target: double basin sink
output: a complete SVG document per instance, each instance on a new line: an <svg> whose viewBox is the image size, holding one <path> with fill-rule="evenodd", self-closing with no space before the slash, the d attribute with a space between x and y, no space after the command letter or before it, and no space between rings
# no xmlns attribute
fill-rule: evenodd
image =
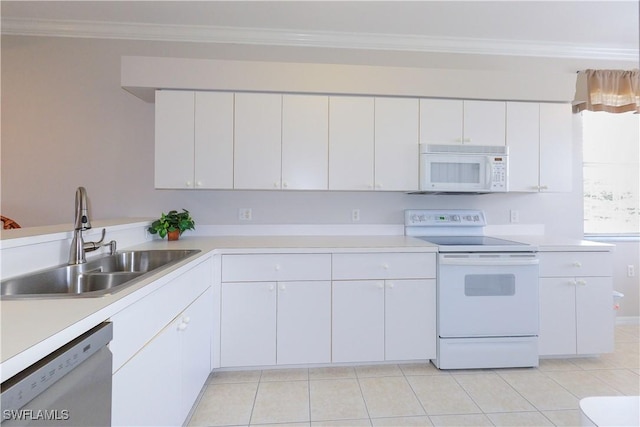
<svg viewBox="0 0 640 427"><path fill-rule="evenodd" d="M119 252L108 256L89 260L85 263L76 265L65 265L7 279L0 282L0 298L5 299L76 297L95 297L114 293L136 283L146 275L152 272L157 272L191 256L201 251L199 250L145 250Z"/></svg>

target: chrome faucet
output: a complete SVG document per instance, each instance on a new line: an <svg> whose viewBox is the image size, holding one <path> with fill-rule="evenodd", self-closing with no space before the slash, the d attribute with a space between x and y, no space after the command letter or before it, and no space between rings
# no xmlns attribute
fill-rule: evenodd
<svg viewBox="0 0 640 427"><path fill-rule="evenodd" d="M116 241L114 240L107 243L103 243L105 236L106 230L103 228L101 239L97 242L84 242L82 231L91 229L91 224L89 218L86 189L83 187L78 187L75 196L75 209L74 234L70 248L69 265L86 263L86 252L90 252L98 249L103 246L109 246L112 256L116 251Z"/></svg>

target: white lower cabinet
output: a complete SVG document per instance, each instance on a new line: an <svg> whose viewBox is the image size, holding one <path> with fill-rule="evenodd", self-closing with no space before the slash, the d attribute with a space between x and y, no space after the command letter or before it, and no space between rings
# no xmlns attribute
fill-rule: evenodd
<svg viewBox="0 0 640 427"><path fill-rule="evenodd" d="M222 256L221 323L220 367L265 366L280 364L330 363L331 333L331 254L231 254Z"/></svg>
<svg viewBox="0 0 640 427"><path fill-rule="evenodd" d="M277 315L277 340L276 359L278 364L296 364L327 363L331 362L331 281L307 282L299 282L283 282L278 284Z"/></svg>
<svg viewBox="0 0 640 427"><path fill-rule="evenodd" d="M388 360L418 360L435 358L436 352L435 279L333 281L333 331L332 362L372 362Z"/></svg>
<svg viewBox="0 0 640 427"><path fill-rule="evenodd" d="M389 360L423 360L436 358L436 312L435 253L369 253L231 254L222 256L221 289L220 368L232 367L360 362L375 362Z"/></svg>
<svg viewBox="0 0 640 427"><path fill-rule="evenodd" d="M117 426L145 425L152 426L178 426L183 424L204 383L210 372L210 342L212 334L211 327L212 323L211 312L212 293L210 289L204 293L190 306L161 331L113 375L112 418L112 425Z"/></svg>
<svg viewBox="0 0 640 427"><path fill-rule="evenodd" d="M258 282L238 283L231 282L222 284L221 309L221 367L274 365L276 361L276 282Z"/></svg>
<svg viewBox="0 0 640 427"><path fill-rule="evenodd" d="M430 359L435 358L436 352L436 319L435 315L436 301L436 279L423 279L421 280L387 280L385 290L385 360L407 360Z"/></svg>
<svg viewBox="0 0 640 427"><path fill-rule="evenodd" d="M180 425L184 421L180 417L181 408L179 392L180 388L180 352L175 350L180 346L180 338L177 331L178 321L171 323L156 336L119 370L113 375L112 392L112 426L157 426L161 425L174 426Z"/></svg>
<svg viewBox="0 0 640 427"><path fill-rule="evenodd" d="M213 337L212 327L213 323L212 308L213 292L210 288L196 300L179 318L178 329L180 337L181 371L181 422L183 422L191 409L211 371L211 341Z"/></svg>
<svg viewBox="0 0 640 427"><path fill-rule="evenodd" d="M612 352L614 348L614 326L612 286L611 256L609 252L552 252L540 254L540 321L539 354L543 356L560 355L590 355Z"/></svg>
<svg viewBox="0 0 640 427"><path fill-rule="evenodd" d="M211 370L211 342L213 334L213 319L212 264L210 259L196 265L168 282L142 299L125 308L110 319L114 326L114 335L110 347L113 354L112 425L116 426L147 425L151 426L182 425L188 414Z"/></svg>
<svg viewBox="0 0 640 427"><path fill-rule="evenodd" d="M332 362L368 362L384 360L384 281L366 280L362 281L333 281L332 312Z"/></svg>
<svg viewBox="0 0 640 427"><path fill-rule="evenodd" d="M221 367L262 366L281 364L293 364L326 363L330 362L331 305L331 290L329 281L288 281L286 282L228 282L222 284L221 359Z"/></svg>

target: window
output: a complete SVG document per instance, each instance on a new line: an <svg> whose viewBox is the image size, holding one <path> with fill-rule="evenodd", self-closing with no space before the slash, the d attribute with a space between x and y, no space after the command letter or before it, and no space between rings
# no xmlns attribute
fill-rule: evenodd
<svg viewBox="0 0 640 427"><path fill-rule="evenodd" d="M614 114L603 112L582 111L583 133L584 214L584 233L603 235L640 235L640 170L639 166L640 154L640 115L631 113Z"/></svg>

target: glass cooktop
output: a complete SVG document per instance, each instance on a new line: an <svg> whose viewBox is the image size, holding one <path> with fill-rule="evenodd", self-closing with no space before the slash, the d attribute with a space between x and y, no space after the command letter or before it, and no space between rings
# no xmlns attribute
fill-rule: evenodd
<svg viewBox="0 0 640 427"><path fill-rule="evenodd" d="M522 245L522 243L501 239L485 236L422 236L417 238L419 238L430 243L436 244L440 246L499 246Z"/></svg>

